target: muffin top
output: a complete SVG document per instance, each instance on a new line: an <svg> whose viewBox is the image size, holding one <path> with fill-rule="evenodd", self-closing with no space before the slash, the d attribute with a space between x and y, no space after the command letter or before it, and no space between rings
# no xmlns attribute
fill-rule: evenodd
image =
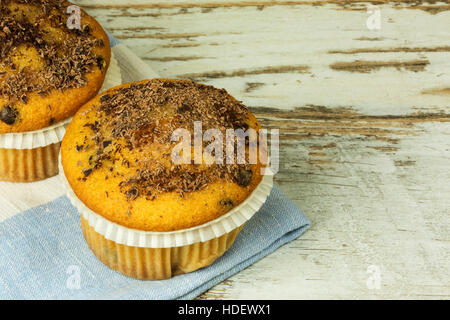
<svg viewBox="0 0 450 320"><path fill-rule="evenodd" d="M80 28L69 29L68 22L72 21L74 13L69 10L70 2L59 0L1 0L0 5L0 133L23 132L41 129L68 118L74 114L80 106L96 95L103 83L110 60L111 53L108 38L100 25L91 17L81 10L81 19Z"/></svg>
<svg viewBox="0 0 450 320"><path fill-rule="evenodd" d="M198 161L195 154L206 150L213 140L226 150L226 139L206 139L207 130L214 129L225 137L227 129L240 129L250 133L249 127L258 132L260 126L254 116L243 104L232 97L224 90L186 80L153 79L119 86L109 90L91 100L79 110L68 127L61 148L61 160L65 175L75 194L87 207L111 221L130 228L148 231L173 231L197 226L219 217L244 201L261 181L263 165L257 155L256 161L249 161L249 149L257 137L247 138L245 145L245 161L236 161L238 151L229 154L223 151L223 163L214 160L222 158L214 152L208 153ZM174 139L173 133L180 129L190 135L186 150L177 152L182 140ZM187 156L191 156L189 161L173 161L183 159ZM195 140L194 133L198 136L200 135L199 145ZM200 121L202 131L197 130ZM225 161L227 156L233 161Z"/></svg>

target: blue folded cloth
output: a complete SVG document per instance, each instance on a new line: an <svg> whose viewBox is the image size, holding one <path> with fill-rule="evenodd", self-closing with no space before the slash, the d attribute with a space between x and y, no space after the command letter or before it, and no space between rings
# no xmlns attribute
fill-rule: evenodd
<svg viewBox="0 0 450 320"><path fill-rule="evenodd" d="M275 185L266 203L245 226L230 249L212 265L192 273L178 276L168 280L158 281L141 281L126 277L106 267L92 253L84 240L81 230L79 213L70 203L67 197L63 196L51 202L23 212L0 223L0 299L192 299L218 283L256 262L286 243L296 239L309 227L310 223L294 203L285 196Z"/></svg>

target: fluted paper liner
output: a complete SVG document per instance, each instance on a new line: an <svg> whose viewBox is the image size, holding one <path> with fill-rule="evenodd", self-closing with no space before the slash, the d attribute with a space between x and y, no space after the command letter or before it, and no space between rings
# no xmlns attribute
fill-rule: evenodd
<svg viewBox="0 0 450 320"><path fill-rule="evenodd" d="M66 128L70 122L72 118L69 118L48 127L42 129L20 133L8 133L0 134L0 149L30 149L39 148L61 142L65 133ZM111 53L111 60L110 65L107 71L103 85L99 93L121 84L122 80L120 68L117 61L114 57L113 53Z"/></svg>
<svg viewBox="0 0 450 320"><path fill-rule="evenodd" d="M95 230L81 214L81 225L84 236L89 247L99 260L112 269L130 277L143 280L158 280L167 279L177 275L187 273L208 266L225 253L232 245L242 226L235 229L228 233L205 242L197 242L190 245L168 248L146 248L123 245L107 239Z"/></svg>
<svg viewBox="0 0 450 320"><path fill-rule="evenodd" d="M127 228L112 222L91 210L76 196L66 178L59 157L59 176L66 189L68 198L81 214L81 225L84 237L89 247L99 260L112 269L130 277L143 280L158 280L167 279L180 274L191 272L210 265L230 248L244 225L261 207L269 195L273 185L273 176L268 168L260 183L246 200L226 214L212 221L196 227L170 232L157 232L145 231Z"/></svg>
<svg viewBox="0 0 450 320"><path fill-rule="evenodd" d="M41 180L54 176L58 174L58 156L61 142L37 148L29 149L0 149L0 181L21 182L29 182Z"/></svg>
<svg viewBox="0 0 450 320"><path fill-rule="evenodd" d="M60 161L59 160L60 177L67 191L67 195L71 202L78 210L96 232L115 243L129 246L147 248L169 248L190 245L199 242L205 242L212 239L220 237L240 227L254 215L261 207L269 195L273 185L273 174L268 174L264 175L262 180L247 199L224 215L216 219L202 225L186 229L168 232L160 232L144 231L125 227L110 221L90 209L76 196L66 178ZM265 169L269 172L268 168Z"/></svg>

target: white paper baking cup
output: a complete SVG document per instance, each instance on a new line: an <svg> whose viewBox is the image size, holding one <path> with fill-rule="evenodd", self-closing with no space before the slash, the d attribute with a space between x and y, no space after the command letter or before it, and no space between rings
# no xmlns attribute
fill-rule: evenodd
<svg viewBox="0 0 450 320"><path fill-rule="evenodd" d="M168 232L159 232L145 231L124 227L116 223L110 221L88 208L75 194L67 180L61 162L61 154L59 157L59 175L63 184L66 189L68 198L88 222L91 227L98 233L106 238L119 244L136 247L151 248L167 248L184 246L199 242L205 242L222 236L241 226L251 218L262 206L267 199L273 186L273 174L268 174L264 175L262 180L245 201L222 216L216 219L202 225L186 229ZM266 171L270 173L270 169L266 168Z"/></svg>
<svg viewBox="0 0 450 320"><path fill-rule="evenodd" d="M0 134L0 149L33 149L42 147L61 142L65 133L66 128L72 119L73 118L69 118L50 126L42 129L20 133L10 133ZM99 92L101 92L121 84L122 82L121 70L117 61L111 51L111 58L110 65L107 71L103 85Z"/></svg>

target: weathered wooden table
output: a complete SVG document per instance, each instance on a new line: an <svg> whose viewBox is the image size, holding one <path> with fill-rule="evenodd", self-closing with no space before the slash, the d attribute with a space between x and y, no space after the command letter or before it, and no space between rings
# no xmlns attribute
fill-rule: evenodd
<svg viewBox="0 0 450 320"><path fill-rule="evenodd" d="M280 128L280 170L275 180L313 222L312 228L300 238L205 293L200 298L272 299L325 298L450 298L450 1L393 1L316 0L306 1L218 1L82 0L77 2L150 65L160 76L187 78L222 87L251 107L266 128Z"/></svg>

